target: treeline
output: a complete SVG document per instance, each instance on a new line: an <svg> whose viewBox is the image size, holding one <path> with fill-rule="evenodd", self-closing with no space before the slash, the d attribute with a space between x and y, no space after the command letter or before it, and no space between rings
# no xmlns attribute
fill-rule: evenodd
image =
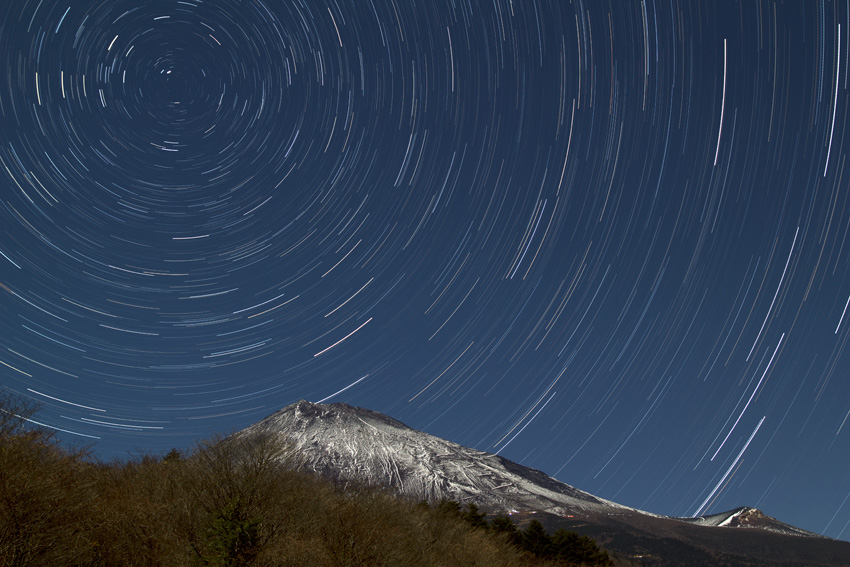
<svg viewBox="0 0 850 567"><path fill-rule="evenodd" d="M561 554L563 535L538 533L543 526L518 531L506 517L488 522L473 506L447 513L446 506L418 506L375 488L332 485L313 476L297 472L282 456L285 450L272 437L218 438L202 443L184 455L175 450L164 456L144 456L125 462L99 463L87 451L63 447L49 431L29 427L27 420L35 412L33 405L0 393L0 566L40 567L85 566L255 566L499 566L583 564Z"/></svg>
<svg viewBox="0 0 850 567"><path fill-rule="evenodd" d="M479 510L478 506L471 502L464 507L455 501L442 501L437 508L445 514L462 519L473 528L488 530L499 535L516 547L538 558L557 560L559 565L595 566L602 567L614 566L605 549L601 549L593 539L564 529L559 529L550 535L541 522L535 519L530 522L524 530L520 530L509 517L503 514L493 517L489 522L486 518L487 514Z"/></svg>

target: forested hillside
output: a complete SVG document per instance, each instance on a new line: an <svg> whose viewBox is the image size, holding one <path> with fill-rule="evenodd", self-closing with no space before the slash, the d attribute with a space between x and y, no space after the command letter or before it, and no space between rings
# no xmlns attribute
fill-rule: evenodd
<svg viewBox="0 0 850 567"><path fill-rule="evenodd" d="M49 431L31 428L29 421L36 408L18 399L4 395L0 399L0 566L212 566L433 566L610 565L610 561L591 539L562 531L549 535L538 523L518 531L508 517L488 518L474 506L445 502L435 505L409 502L374 487L337 486L295 470L280 457L284 448L268 437L241 439L220 437L200 443L185 456L174 450L164 456L147 455L121 462L103 463L93 459L87 450L63 447Z"/></svg>

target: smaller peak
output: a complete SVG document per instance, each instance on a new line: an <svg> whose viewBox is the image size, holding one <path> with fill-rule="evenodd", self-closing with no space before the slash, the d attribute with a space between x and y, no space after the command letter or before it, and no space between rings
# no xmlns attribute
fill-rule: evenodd
<svg viewBox="0 0 850 567"><path fill-rule="evenodd" d="M765 519L772 519L760 510L756 508L745 506L736 508L726 513L730 519L737 519L740 521L749 521Z"/></svg>

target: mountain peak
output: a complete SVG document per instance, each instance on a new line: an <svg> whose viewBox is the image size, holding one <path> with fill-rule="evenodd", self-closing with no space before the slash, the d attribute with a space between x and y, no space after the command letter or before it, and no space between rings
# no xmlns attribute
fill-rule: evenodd
<svg viewBox="0 0 850 567"><path fill-rule="evenodd" d="M265 433L283 436L292 447L303 467L338 481L356 481L389 486L411 499L435 502L441 500L474 501L481 507L492 511L539 510L563 515L582 510L627 510L629 509L595 497L537 471L492 454L465 447L413 429L398 421L378 412L341 403L323 404L301 400L284 408L245 430L241 434Z"/></svg>
<svg viewBox="0 0 850 567"><path fill-rule="evenodd" d="M342 403L323 404L300 400L282 409L243 431L239 435L268 434L282 437L297 455L300 466L336 481L345 482L353 481L386 486L411 499L435 502L440 500L473 501L481 508L492 512L531 511L547 512L559 516L576 517L637 515L642 517L667 518L620 505L597 497L559 481L538 470L523 466L496 455L466 447L413 429L399 421L375 411ZM754 508L742 507L726 512L694 518L675 518L679 521L694 525L721 527L752 528L798 536L817 536L810 532L782 523Z"/></svg>
<svg viewBox="0 0 850 567"><path fill-rule="evenodd" d="M726 564L827 566L846 565L847 545L780 522L756 509L745 507L698 518L673 518L636 510L594 496L557 480L540 471L513 462L499 456L462 446L414 429L381 413L341 403L325 404L299 400L235 435L240 436L267 435L279 438L288 446L298 467L343 484L350 482L384 486L411 500L473 502L486 513L519 512L519 524L533 517L546 522L547 528L562 527L604 538L606 545L628 556L641 556L645 564L655 566L673 564L706 567L718 564L718 556L727 558ZM811 557L821 557L824 561L812 562ZM759 557L754 557L752 549L758 549Z"/></svg>
<svg viewBox="0 0 850 567"><path fill-rule="evenodd" d="M410 430L408 426L384 414L371 410L342 403L323 404L310 402L302 399L285 407L271 417L278 416L283 419L293 419L303 422L310 422L317 420L342 424L355 420L359 420L401 429Z"/></svg>

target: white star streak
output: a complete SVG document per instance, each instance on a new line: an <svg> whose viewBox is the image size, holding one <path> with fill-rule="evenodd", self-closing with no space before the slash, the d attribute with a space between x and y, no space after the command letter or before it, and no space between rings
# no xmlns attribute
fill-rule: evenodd
<svg viewBox="0 0 850 567"><path fill-rule="evenodd" d="M314 358L319 356L330 350L338 345L350 337L362 328L372 320L371 316L370 318L350 333L335 343L315 354L314 353Z"/></svg>
<svg viewBox="0 0 850 567"><path fill-rule="evenodd" d="M767 416L763 416L742 449L737 456L724 475L709 495L691 517L696 517L701 513L703 509L719 488L736 465L747 448Z"/></svg>

